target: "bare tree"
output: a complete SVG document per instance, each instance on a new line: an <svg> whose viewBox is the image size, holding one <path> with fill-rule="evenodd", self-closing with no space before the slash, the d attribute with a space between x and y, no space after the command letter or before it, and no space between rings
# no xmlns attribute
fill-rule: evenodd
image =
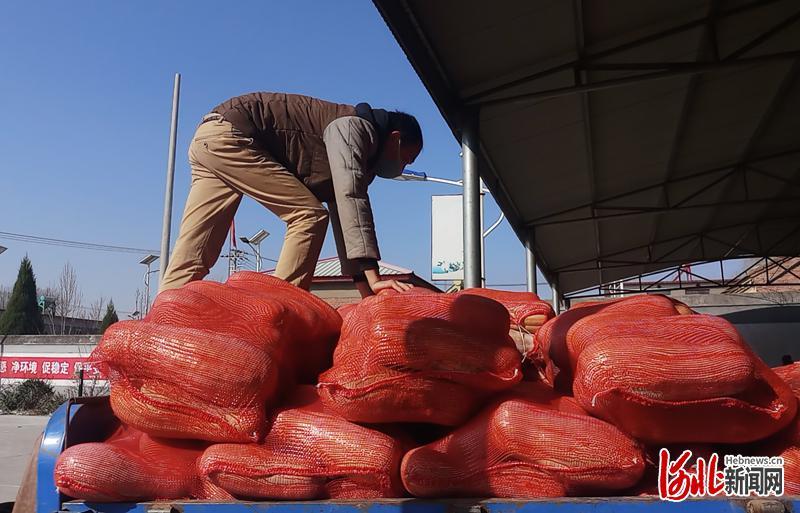
<svg viewBox="0 0 800 513"><path fill-rule="evenodd" d="M134 312L131 317L135 319L141 319L144 315L146 299L141 290L137 287L135 294Z"/></svg>
<svg viewBox="0 0 800 513"><path fill-rule="evenodd" d="M81 307L83 296L78 284L77 275L74 269L68 261L64 266L56 284L52 291L55 302L51 316L53 326L53 334L71 334L72 329L67 322L67 318L76 316Z"/></svg>
<svg viewBox="0 0 800 513"><path fill-rule="evenodd" d="M90 304L87 311L87 318L96 321L100 322L105 314L106 300L103 296L102 296Z"/></svg>
<svg viewBox="0 0 800 513"><path fill-rule="evenodd" d="M12 292L12 288L4 285L0 285L0 309L5 309L8 300Z"/></svg>
<svg viewBox="0 0 800 513"><path fill-rule="evenodd" d="M57 289L52 285L38 291L37 294L45 297L45 306L42 312L43 318L45 325L45 333L57 334L57 322L55 318L55 303L57 295Z"/></svg>

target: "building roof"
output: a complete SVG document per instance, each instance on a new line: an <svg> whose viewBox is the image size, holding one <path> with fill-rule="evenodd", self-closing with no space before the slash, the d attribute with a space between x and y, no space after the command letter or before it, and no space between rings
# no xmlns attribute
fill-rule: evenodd
<svg viewBox="0 0 800 513"><path fill-rule="evenodd" d="M336 282L343 281L352 282L352 277L343 275L340 262L338 257L328 257L319 259L316 266L313 279L313 283ZM391 276L396 279L406 280L417 286L422 286L434 291L441 292L439 288L417 275L411 270L382 261L378 261L380 276ZM270 274L274 273L274 268L265 272Z"/></svg>
<svg viewBox="0 0 800 513"><path fill-rule="evenodd" d="M481 0L372 0L459 140L465 126L478 122L480 174L521 240L531 242L544 275L567 293L684 263L748 255L800 255L800 46L800 5L794 0L616 0L612 2L517 0L487 3Z"/></svg>
<svg viewBox="0 0 800 513"><path fill-rule="evenodd" d="M340 261L337 257L329 257L318 260L314 273L314 278L339 278L343 277ZM382 276L389 275L393 275L397 276L414 274L413 271L381 261L378 261L379 271Z"/></svg>

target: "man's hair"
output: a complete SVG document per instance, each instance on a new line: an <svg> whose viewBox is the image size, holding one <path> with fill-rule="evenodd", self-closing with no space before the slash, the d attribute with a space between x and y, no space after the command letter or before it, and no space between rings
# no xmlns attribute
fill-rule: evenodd
<svg viewBox="0 0 800 513"><path fill-rule="evenodd" d="M388 112L388 125L389 131L399 131L401 135L402 144L406 145L410 144L417 145L422 149L423 143L423 138L421 128L415 117L404 112L398 111Z"/></svg>

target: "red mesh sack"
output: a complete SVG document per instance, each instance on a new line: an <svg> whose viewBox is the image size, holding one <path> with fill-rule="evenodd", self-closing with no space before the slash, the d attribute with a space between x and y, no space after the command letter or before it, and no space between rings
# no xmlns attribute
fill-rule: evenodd
<svg viewBox="0 0 800 513"><path fill-rule="evenodd" d="M536 333L533 348L527 353L527 357L539 363L545 370L545 377L557 389L565 393L571 393L572 376L571 371L572 366L567 348L567 336L570 331L581 319L601 312L634 315L644 317L661 317L681 314L678 307L680 303L661 295L639 295L621 299L606 301L590 301L577 303L567 311L545 323Z"/></svg>
<svg viewBox="0 0 800 513"><path fill-rule="evenodd" d="M791 389L795 396L800 397L800 361L787 365L776 367L772 369L778 377L782 379Z"/></svg>
<svg viewBox="0 0 800 513"><path fill-rule="evenodd" d="M206 446L195 442L154 439L135 429L122 427L105 442L80 444L66 449L57 460L55 470L55 482L60 492L74 498L97 502L142 501L165 499L218 498L205 492L196 469L196 463Z"/></svg>
<svg viewBox="0 0 800 513"><path fill-rule="evenodd" d="M270 432L261 444L219 444L208 447L199 463L200 472L208 481L240 498L265 499L365 499L402 496L403 491L399 476L399 466L403 453L401 445L397 440L381 432L351 423L325 410L313 387L300 387L288 403L273 418Z"/></svg>
<svg viewBox="0 0 800 513"><path fill-rule="evenodd" d="M800 419L796 416L787 427L773 436L755 445L755 454L763 456L781 456L784 460L784 495L800 495ZM774 373L791 389L796 398L800 397L800 362L773 368Z"/></svg>
<svg viewBox="0 0 800 513"><path fill-rule="evenodd" d="M637 442L606 422L583 414L564 411L556 403L540 404L519 397L494 402L466 424L438 441L412 450L402 459L401 474L406 489L416 497L505 497L526 498L605 493L630 487L640 479L644 470L644 456ZM564 401L561 406L571 409L570 401ZM530 393L529 389L517 392Z"/></svg>
<svg viewBox="0 0 800 513"><path fill-rule="evenodd" d="M375 423L398 422L426 422L447 425L457 425L465 421L481 404L485 397L493 392L509 388L521 380L519 354L508 336L509 320L507 311L502 305L490 299L468 295L409 293L374 296L364 299L348 316L342 328L342 334L334 355L334 366L321 375L318 390L323 402L333 411L351 421Z"/></svg>
<svg viewBox="0 0 800 513"><path fill-rule="evenodd" d="M95 354L99 361L108 363L107 375L111 381L111 405L116 415L124 422L156 436L215 440L254 441L262 437L265 426L265 402L276 391L278 375L276 363L269 350L229 336L203 330L171 327L142 321L124 321L112 325L106 332Z"/></svg>
<svg viewBox="0 0 800 513"><path fill-rule="evenodd" d="M724 470L724 461L726 453L735 454L742 454L741 446L720 446L705 444L671 445L662 448L668 449L673 462L686 450L691 450L691 455L683 467L690 473L696 472L698 459L703 458L707 464L714 453L718 454L718 470ZM659 476L659 453L663 446L646 446L645 451L645 468L643 476L638 483L621 494L627 496L658 496Z"/></svg>
<svg viewBox="0 0 800 513"><path fill-rule="evenodd" d="M350 312L357 307L357 303L352 303L350 304L346 304L341 306L337 308L337 312L342 317L340 318L345 319Z"/></svg>
<svg viewBox="0 0 800 513"><path fill-rule="evenodd" d="M508 391L498 398L499 401L518 399L534 403L539 407L546 408L567 413L571 413L581 415L589 415L580 405L574 397L566 396L559 393L547 384L543 382L531 382L523 381Z"/></svg>
<svg viewBox="0 0 800 513"><path fill-rule="evenodd" d="M148 316L143 321L125 321L114 324L107 331L91 357L111 381L111 404L115 413L123 422L155 436L226 442L254 442L263 437L266 424L266 404L273 399L280 385L286 385L298 379L311 379L330 362L341 319L333 309L314 296L276 278L256 273L235 273L225 285L212 282L193 282L180 289L167 291L159 295Z"/></svg>
<svg viewBox="0 0 800 513"><path fill-rule="evenodd" d="M613 311L611 307L573 323L566 336L566 352L574 382L572 386L576 400L591 414L611 422L636 438L651 443L745 443L765 438L785 427L795 415L797 406L791 391L747 346L730 323L718 317L702 315L667 315L660 317Z"/></svg>
<svg viewBox="0 0 800 513"><path fill-rule="evenodd" d="M796 446L789 446L779 454L784 460L784 495L800 495L800 447Z"/></svg>
<svg viewBox="0 0 800 513"><path fill-rule="evenodd" d="M553 309L548 303L540 299L536 294L528 292L519 292L480 288L471 288L459 292L458 295L475 295L492 299L502 304L509 311L511 323L526 329L533 333L547 321L555 316Z"/></svg>
<svg viewBox="0 0 800 513"><path fill-rule="evenodd" d="M177 327L206 329L252 342L260 346L281 344L282 348L275 356L285 359L290 375L303 383L314 384L320 372L330 367L333 349L338 338L341 318L333 308L316 296L273 276L250 272L239 272L232 275L225 284L209 281L192 282L177 290L165 291L159 295L145 320Z"/></svg>

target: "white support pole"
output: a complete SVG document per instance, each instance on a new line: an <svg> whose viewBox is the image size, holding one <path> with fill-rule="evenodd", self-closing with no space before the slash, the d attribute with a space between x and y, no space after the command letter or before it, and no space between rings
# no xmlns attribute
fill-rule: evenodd
<svg viewBox="0 0 800 513"><path fill-rule="evenodd" d="M529 238L525 243L526 269L526 291L534 293L538 293L538 289L536 271L536 258L532 248L533 241Z"/></svg>
<svg viewBox="0 0 800 513"><path fill-rule="evenodd" d="M162 232L162 236L160 256L161 263L159 273L159 290L169 263L169 252L171 229L173 190L176 147L180 85L181 77L180 73L176 73L174 80L171 122L166 180Z"/></svg>
<svg viewBox="0 0 800 513"><path fill-rule="evenodd" d="M479 144L477 116L463 128L462 136L463 200L463 233L464 255L464 288L480 288L482 281L482 258L481 254L482 236L480 195L481 191L478 167L478 150Z"/></svg>
<svg viewBox="0 0 800 513"><path fill-rule="evenodd" d="M552 292L552 306L556 315L559 315L561 312L561 295L556 282L551 282L550 284Z"/></svg>
<svg viewBox="0 0 800 513"><path fill-rule="evenodd" d="M147 264L144 278L145 296L145 303L143 309L143 315L146 316L149 310L150 302L150 268L151 270L150 264Z"/></svg>

